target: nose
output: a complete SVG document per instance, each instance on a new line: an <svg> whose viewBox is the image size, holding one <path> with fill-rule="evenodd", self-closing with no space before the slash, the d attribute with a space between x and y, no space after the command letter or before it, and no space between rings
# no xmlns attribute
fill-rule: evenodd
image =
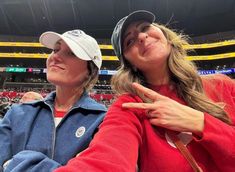
<svg viewBox="0 0 235 172"><path fill-rule="evenodd" d="M59 51L57 52L52 52L52 53L49 58L51 59L49 60L57 61L61 61L62 59L62 55Z"/></svg>
<svg viewBox="0 0 235 172"><path fill-rule="evenodd" d="M145 33L141 32L138 34L138 43L142 44L148 37L149 36Z"/></svg>

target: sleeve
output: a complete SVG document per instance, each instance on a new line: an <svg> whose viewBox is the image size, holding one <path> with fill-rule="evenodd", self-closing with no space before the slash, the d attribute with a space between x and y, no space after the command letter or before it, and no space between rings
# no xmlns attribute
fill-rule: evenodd
<svg viewBox="0 0 235 172"><path fill-rule="evenodd" d="M222 86L217 87L217 90L224 90L219 93L223 94L223 100L227 107L226 110L228 114L232 121L231 125L225 123L209 114L205 113L205 118L203 134L202 138L195 138L195 140L203 146L209 153L217 165L220 170L224 172L233 172L235 168L235 140L234 142L235 134L235 128L234 124L235 114L235 82L231 79L225 76L225 77L220 75L222 83Z"/></svg>
<svg viewBox="0 0 235 172"><path fill-rule="evenodd" d="M233 172L235 168L235 140L234 142L235 134L235 130L234 126L231 126L208 114L205 114L205 125L202 138L200 139L194 139L198 142L207 150L217 165L219 169L224 172Z"/></svg>
<svg viewBox="0 0 235 172"><path fill-rule="evenodd" d="M106 116L97 133L87 149L81 153L81 154L69 161L67 165L59 168L54 172L88 172L92 171L99 172L135 172L138 156L138 148L141 143L141 139L142 131L141 123L135 112L127 109L123 109L121 106L124 101L130 101L134 102L137 101L126 97L122 97L110 107Z"/></svg>
<svg viewBox="0 0 235 172"><path fill-rule="evenodd" d="M29 150L24 150L13 156L13 157L3 171L6 172L36 172L41 171L50 172L59 167L60 165L60 164L53 160L48 158L48 157L40 152L33 151Z"/></svg>
<svg viewBox="0 0 235 172"><path fill-rule="evenodd" d="M28 150L22 151L14 155L13 155L11 147L12 147L12 138L11 140L12 135L11 130L12 126L12 122L11 122L14 117L13 113L14 114L16 109L12 108L11 108L0 123L0 172L7 172L11 171L12 172L26 172L30 171L31 172L46 171L54 169L60 166L60 164L59 164L51 159L50 159L43 154L39 152L31 151Z"/></svg>
<svg viewBox="0 0 235 172"><path fill-rule="evenodd" d="M12 158L11 143L11 122L10 118L12 111L12 109L10 109L6 114L2 120L0 122L0 172L4 171L3 170L3 164L7 161Z"/></svg>

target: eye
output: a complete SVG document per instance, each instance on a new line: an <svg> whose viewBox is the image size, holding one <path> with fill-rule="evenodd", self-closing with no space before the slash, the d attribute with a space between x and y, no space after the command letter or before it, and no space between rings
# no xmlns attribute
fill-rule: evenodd
<svg viewBox="0 0 235 172"><path fill-rule="evenodd" d="M128 47L133 44L135 40L132 38L128 40L126 44Z"/></svg>
<svg viewBox="0 0 235 172"><path fill-rule="evenodd" d="M151 25L143 25L145 26L141 27L141 32L145 32L149 30L150 26Z"/></svg>
<svg viewBox="0 0 235 172"><path fill-rule="evenodd" d="M67 54L70 56L77 56L71 51L70 50Z"/></svg>
<svg viewBox="0 0 235 172"><path fill-rule="evenodd" d="M126 49L132 46L135 41L135 39L134 38L130 38L126 40L124 45L125 49Z"/></svg>

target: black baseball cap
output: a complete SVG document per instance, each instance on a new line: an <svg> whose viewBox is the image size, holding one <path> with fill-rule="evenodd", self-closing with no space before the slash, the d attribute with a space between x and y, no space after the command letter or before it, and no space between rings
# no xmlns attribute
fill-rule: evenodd
<svg viewBox="0 0 235 172"><path fill-rule="evenodd" d="M122 44L122 40L123 34L127 28L132 22L137 21L143 20L148 22L153 23L155 19L155 15L152 13L148 11L144 10L138 10L131 13L127 16L121 19L116 25L112 34L111 41L115 53L119 59L119 60L123 61L123 55L122 48L123 50Z"/></svg>

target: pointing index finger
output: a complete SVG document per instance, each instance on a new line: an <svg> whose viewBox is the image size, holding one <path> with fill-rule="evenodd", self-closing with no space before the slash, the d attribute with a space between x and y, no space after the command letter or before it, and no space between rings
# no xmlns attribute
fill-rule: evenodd
<svg viewBox="0 0 235 172"><path fill-rule="evenodd" d="M151 110L155 110L156 107L152 104L146 103L123 103L122 106L124 108L133 108L140 109Z"/></svg>

